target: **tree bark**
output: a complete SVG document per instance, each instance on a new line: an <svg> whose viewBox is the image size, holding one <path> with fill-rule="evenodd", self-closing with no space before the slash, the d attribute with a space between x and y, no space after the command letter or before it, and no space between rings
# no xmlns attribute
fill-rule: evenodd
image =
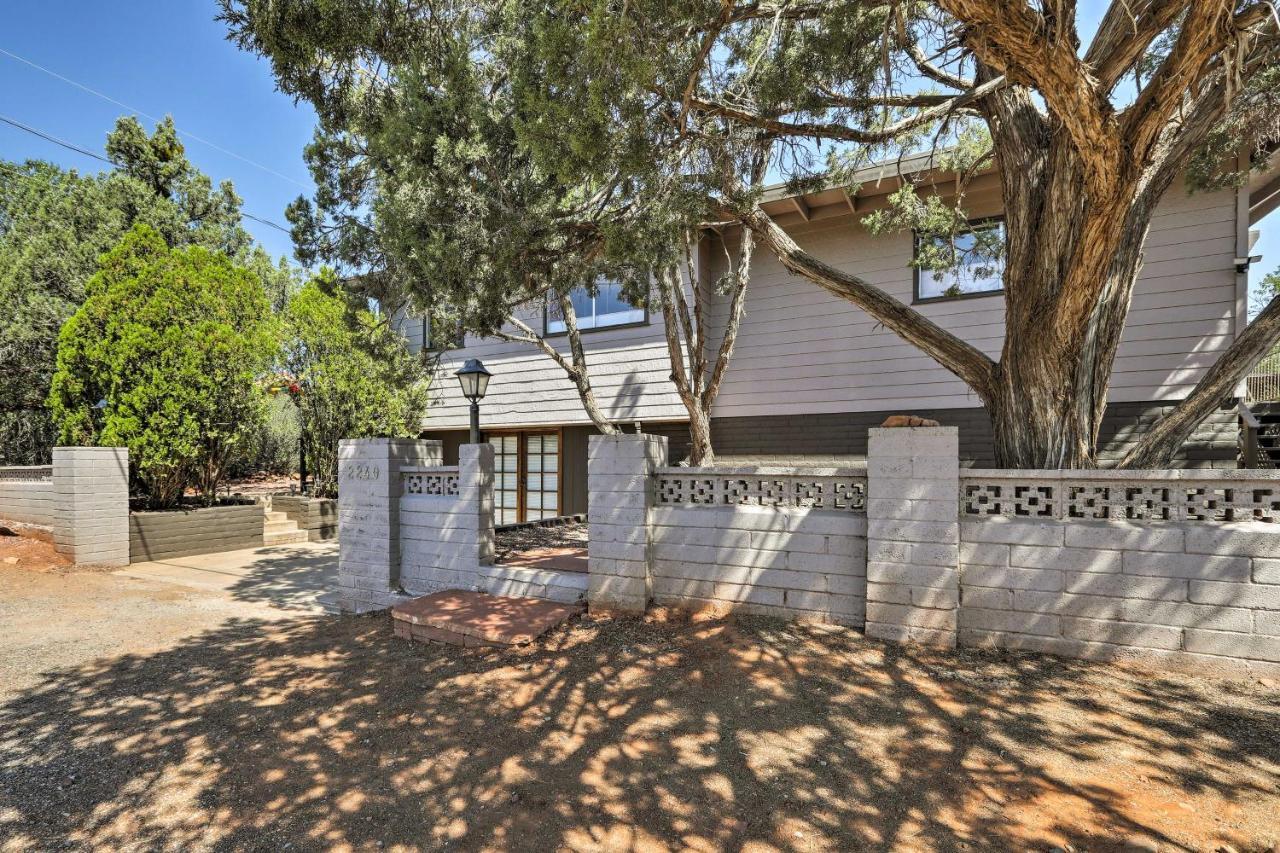
<svg viewBox="0 0 1280 853"><path fill-rule="evenodd" d="M715 460L711 427L711 412L733 353L744 309L755 242L753 231L742 228L737 259L728 258L731 280L729 313L714 362L708 366L708 340L706 326L706 289L697 279L691 258L686 257L687 279L691 290L692 310L684 294L684 282L677 267L672 265L660 271L657 277L657 286L672 370L670 377L689 415L690 447L686 463L692 466L712 466Z"/></svg>

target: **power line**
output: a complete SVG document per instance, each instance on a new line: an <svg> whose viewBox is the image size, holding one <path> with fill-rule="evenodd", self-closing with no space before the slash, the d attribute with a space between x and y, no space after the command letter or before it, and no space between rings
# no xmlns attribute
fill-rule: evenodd
<svg viewBox="0 0 1280 853"><path fill-rule="evenodd" d="M155 122L161 121L161 119L129 105L3 48L0 48L0 53L51 76L65 83L131 112L135 113ZM264 165L220 146L193 133L177 129L179 135L200 143L228 156L232 157L306 190L312 189L311 187Z"/></svg>
<svg viewBox="0 0 1280 853"><path fill-rule="evenodd" d="M0 114L0 121L53 143L81 154L113 166L116 165L107 158L96 153L60 139L37 129Z"/></svg>
<svg viewBox="0 0 1280 853"><path fill-rule="evenodd" d="M276 229L290 235L292 234L292 230L276 223L243 211L239 212L244 217Z"/></svg>
<svg viewBox="0 0 1280 853"><path fill-rule="evenodd" d="M114 168L116 164L106 157L61 139L45 132L3 115L0 115L0 121L13 127L27 132L47 141L102 162ZM239 215L288 234L292 233L290 229L276 223L241 210Z"/></svg>

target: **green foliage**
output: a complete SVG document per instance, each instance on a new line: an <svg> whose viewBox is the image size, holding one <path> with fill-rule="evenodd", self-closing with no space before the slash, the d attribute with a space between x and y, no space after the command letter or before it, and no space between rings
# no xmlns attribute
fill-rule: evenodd
<svg viewBox="0 0 1280 853"><path fill-rule="evenodd" d="M232 458L227 475L232 479L262 474L284 476L293 474L299 470L299 442L301 435L301 423L299 411L289 395L277 393L271 397L267 405L265 419L257 430L245 436L244 441Z"/></svg>
<svg viewBox="0 0 1280 853"><path fill-rule="evenodd" d="M54 429L45 405L54 368L58 331L84 298L86 281L95 273L99 256L116 245L133 225L143 222L154 229L170 247L199 246L245 260L271 290L273 302L280 305L295 275L283 261L276 267L259 247L250 253L250 235L241 227L240 202L229 181L216 187L187 160L171 119L160 122L150 137L133 117L121 118L107 140L107 150L117 169L97 175L84 175L36 160L21 164L0 161L0 442L7 464L47 462Z"/></svg>
<svg viewBox="0 0 1280 853"><path fill-rule="evenodd" d="M1250 298L1250 315L1255 316L1263 310L1275 297L1280 296L1280 266L1277 269L1263 277L1258 286Z"/></svg>
<svg viewBox="0 0 1280 853"><path fill-rule="evenodd" d="M338 492L337 452L339 439L362 437L407 437L417 435L427 406L431 366L409 352L406 341L382 319L340 289L332 272L326 271L303 286L289 301L284 314L286 330L282 364L290 378L286 387L298 407L310 470L315 476L315 494L334 498Z"/></svg>
<svg viewBox="0 0 1280 853"><path fill-rule="evenodd" d="M212 502L232 452L263 420L266 398L259 381L276 354L277 331L260 281L249 271L232 263L224 254L197 247L171 250L156 229L140 224L131 228L119 245L102 257L98 271L87 284L85 301L62 329L49 403L63 443L127 446L137 486L153 507L176 506L188 484L197 484L206 502ZM100 399L106 400L105 410L93 408Z"/></svg>
<svg viewBox="0 0 1280 853"><path fill-rule="evenodd" d="M1191 189L1211 189L1229 186L1241 186L1247 180L1250 169L1263 170L1269 165L1276 144L1280 142L1280 66L1270 65L1250 73L1237 97L1232 100L1225 114L1208 134L1203 144L1191 159L1188 168L1188 184ZM1249 164L1244 168L1232 168L1241 149L1249 153Z"/></svg>
<svg viewBox="0 0 1280 853"><path fill-rule="evenodd" d="M318 188L313 202L301 198L289 210L300 260L332 263L349 285L393 310L406 302L442 326L461 320L466 329L484 335L504 323L514 304L554 291L565 292L603 276L623 282L633 303L645 303L652 269L678 261L689 231L719 214L702 176L714 177L713 164L744 155L755 134L724 136L686 145L638 98L610 102L617 89L605 78L573 100L554 99L545 92L586 72L588 59L578 48L595 47L591 70L611 69L600 42L587 44L570 16L565 23L524 4L441 3L428 10L392 0L359 4L298 3L285 6L260 0L225 0L222 14L240 46L270 55L280 88L314 104L321 122L306 155ZM641 66L672 58L660 52L653 59L636 54ZM660 145L644 134L660 134Z"/></svg>

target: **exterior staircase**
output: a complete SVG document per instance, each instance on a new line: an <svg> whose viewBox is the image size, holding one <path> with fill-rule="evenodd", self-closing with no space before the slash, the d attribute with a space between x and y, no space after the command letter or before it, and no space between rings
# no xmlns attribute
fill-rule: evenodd
<svg viewBox="0 0 1280 853"><path fill-rule="evenodd" d="M285 512L266 509L264 513L264 533L263 542L264 546L270 546L299 543L304 543L308 541L308 535L307 531L299 529L296 522L288 517Z"/></svg>

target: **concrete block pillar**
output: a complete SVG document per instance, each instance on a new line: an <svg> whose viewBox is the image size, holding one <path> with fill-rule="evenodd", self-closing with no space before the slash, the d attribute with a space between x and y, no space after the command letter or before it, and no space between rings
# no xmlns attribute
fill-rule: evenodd
<svg viewBox="0 0 1280 853"><path fill-rule="evenodd" d="M441 441L395 438L368 439L344 439L339 442L339 493L338 516L339 540L339 607L348 612L365 612L389 607L395 601L400 589L400 551L399 520L400 500L403 490L401 470L407 467L440 466L443 458Z"/></svg>
<svg viewBox="0 0 1280 853"><path fill-rule="evenodd" d="M478 565L492 565L495 555L494 516L494 448L490 443L474 445L470 444L459 447L459 502L462 507L461 522L474 536Z"/></svg>
<svg viewBox="0 0 1280 853"><path fill-rule="evenodd" d="M866 636L898 642L916 642L954 648L957 638L960 582L959 553L959 487L958 432L954 427L871 428L868 446L868 578Z"/></svg>
<svg viewBox="0 0 1280 853"><path fill-rule="evenodd" d="M651 596L651 533L649 513L654 497L653 472L667 461L667 438L662 436L623 434L590 437L588 453L588 604L591 610L635 614L643 613Z"/></svg>
<svg viewBox="0 0 1280 853"><path fill-rule="evenodd" d="M77 564L120 566L129 564L128 449L121 447L55 447L52 454L53 482L53 529L55 549Z"/></svg>

